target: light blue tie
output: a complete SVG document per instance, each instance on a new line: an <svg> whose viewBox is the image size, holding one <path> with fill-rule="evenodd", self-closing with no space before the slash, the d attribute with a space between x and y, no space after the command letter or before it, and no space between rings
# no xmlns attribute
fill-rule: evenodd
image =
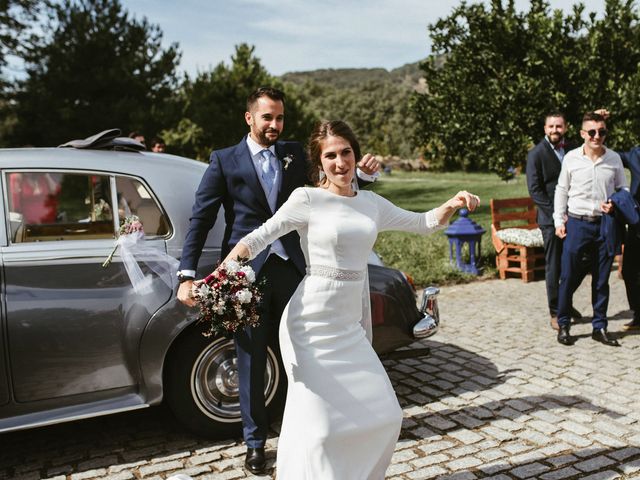
<svg viewBox="0 0 640 480"><path fill-rule="evenodd" d="M269 149L264 149L261 153L263 160L261 167L262 173L262 178L268 190L268 193L270 193L273 187L275 179L276 173L275 169L272 164L271 159L273 155Z"/></svg>

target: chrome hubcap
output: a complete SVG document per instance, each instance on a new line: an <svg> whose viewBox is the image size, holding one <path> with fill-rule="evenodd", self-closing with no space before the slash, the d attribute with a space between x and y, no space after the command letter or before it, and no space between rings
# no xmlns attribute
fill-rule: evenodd
<svg viewBox="0 0 640 480"><path fill-rule="evenodd" d="M198 408L207 416L219 422L231 423L240 421L239 382L237 359L233 340L222 338L215 340L204 349L196 360L192 369L191 382L192 395ZM267 358L267 366L265 374L265 398L268 404L273 398L280 380L277 360L273 351L269 347Z"/></svg>
<svg viewBox="0 0 640 480"><path fill-rule="evenodd" d="M217 369L214 376L215 388L223 394L229 397L237 397L239 394L239 383L237 367L237 358L233 357L225 360Z"/></svg>

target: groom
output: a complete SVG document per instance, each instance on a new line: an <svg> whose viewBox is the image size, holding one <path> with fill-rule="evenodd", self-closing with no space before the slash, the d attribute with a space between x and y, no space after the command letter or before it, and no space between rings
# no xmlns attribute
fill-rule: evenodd
<svg viewBox="0 0 640 480"><path fill-rule="evenodd" d="M251 132L236 145L212 152L209 165L198 188L180 262L178 300L189 306L195 305L191 290L199 258L208 233L214 224L220 205L224 206L226 225L221 254L222 259L247 234L261 225L286 201L293 190L308 183L306 157L301 143L278 140L284 126L284 93L274 88L262 87L248 96L245 118ZM243 434L247 449L245 467L254 474L263 472L266 464L264 450L269 424L264 395L264 377L269 343L277 348L278 326L283 310L305 273L306 267L298 236L295 231L280 238L253 260L251 265L258 277L267 279L263 294L263 308L259 326L236 333L235 342L238 364L240 406L243 425ZM357 173L364 181L373 181L379 164L369 156L358 165L362 170Z"/></svg>

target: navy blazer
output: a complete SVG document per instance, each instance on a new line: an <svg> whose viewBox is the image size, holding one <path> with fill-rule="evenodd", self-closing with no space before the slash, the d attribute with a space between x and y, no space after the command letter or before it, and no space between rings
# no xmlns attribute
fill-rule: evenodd
<svg viewBox="0 0 640 480"><path fill-rule="evenodd" d="M603 214L600 229L600 235L604 239L609 255L613 256L621 253L621 246L623 241L626 224L636 226L640 223L640 209L637 202L629 191L622 189L615 192L611 195L610 200L615 207L611 214Z"/></svg>
<svg viewBox="0 0 640 480"><path fill-rule="evenodd" d="M221 248L222 259L246 235L260 226L273 215L255 169L245 136L240 143L234 146L212 152L209 166L205 172L196 193L189 227L184 243L179 270L196 270L199 259L208 234L215 222L220 206L224 206L226 226ZM294 189L308 183L306 155L301 143L289 141L277 141L275 145L276 157L281 161L286 157L293 158L286 170L282 164L282 179L277 200L277 209L287 200ZM280 238L284 249L300 272L304 274L306 266L298 234L294 231ZM254 271L259 272L269 253L268 248L251 262Z"/></svg>
<svg viewBox="0 0 640 480"><path fill-rule="evenodd" d="M640 145L627 152L617 152L620 156L624 166L631 171L631 181L630 194L640 203Z"/></svg>
<svg viewBox="0 0 640 480"><path fill-rule="evenodd" d="M537 145L528 152L526 170L527 184L530 195L537 207L537 223L544 226L553 225L553 213L555 189L557 184L561 168L561 163L549 142L544 137ZM565 153L569 148L565 147Z"/></svg>

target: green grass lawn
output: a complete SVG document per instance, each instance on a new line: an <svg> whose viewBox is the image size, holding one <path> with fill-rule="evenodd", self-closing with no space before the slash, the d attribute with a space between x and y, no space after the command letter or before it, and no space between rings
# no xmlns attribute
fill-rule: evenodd
<svg viewBox="0 0 640 480"><path fill-rule="evenodd" d="M461 190L467 190L481 197L481 207L468 217L484 228L487 232L482 237L480 265L483 269L483 278L496 276L495 261L495 250L491 244L490 231L491 222L489 204L490 198L507 198L528 196L525 175L520 175L509 182L502 181L495 174L483 173L469 173L393 172L393 175L385 175L374 185L373 190L403 208L414 211L425 211L438 206ZM478 277L460 272L451 266L449 260L449 244L446 235L441 231L428 236L423 236L398 232L384 232L380 234L374 248L388 266L399 269L411 275L418 286L451 284L474 280ZM459 217L455 214L451 221L455 221Z"/></svg>

